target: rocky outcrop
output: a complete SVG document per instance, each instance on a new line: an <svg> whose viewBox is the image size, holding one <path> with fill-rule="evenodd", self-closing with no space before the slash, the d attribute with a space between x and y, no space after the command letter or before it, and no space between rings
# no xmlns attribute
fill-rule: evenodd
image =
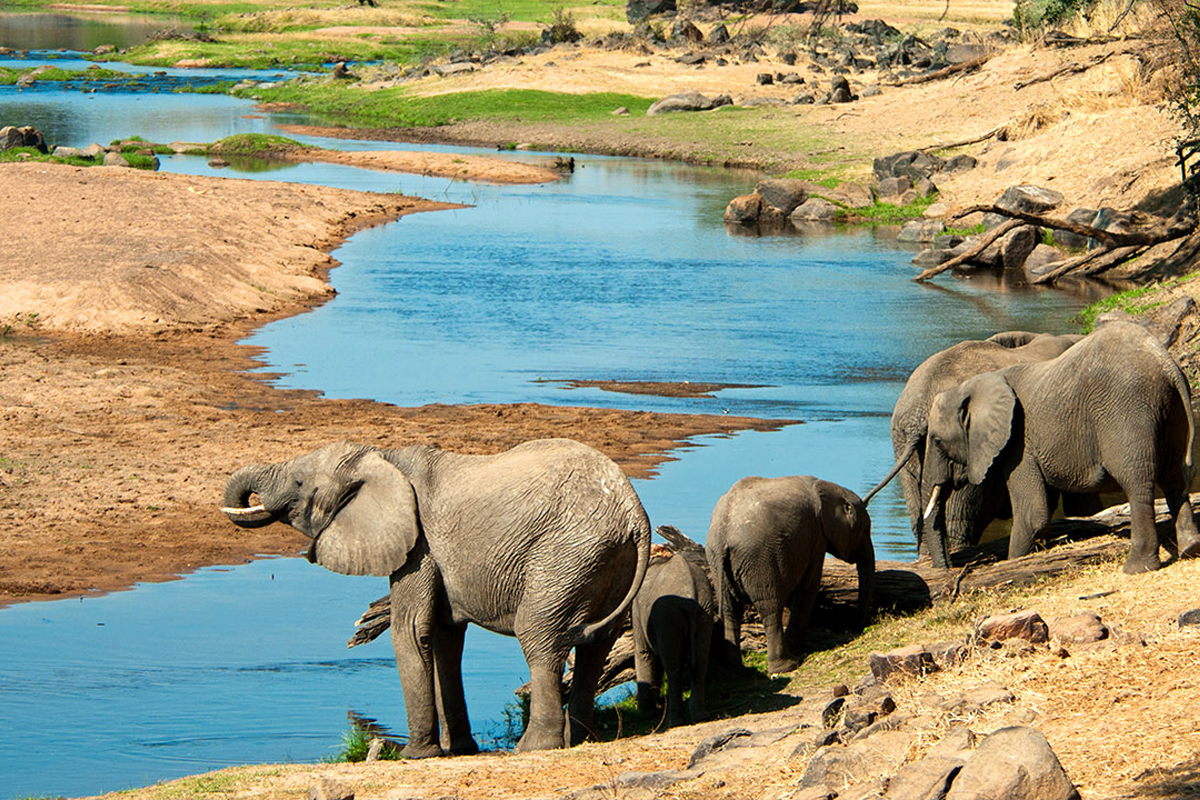
<svg viewBox="0 0 1200 800"><path fill-rule="evenodd" d="M667 96L653 103L646 112L648 116L652 116L663 113L694 111L704 111L732 104L732 99L727 95L720 95L714 98L710 98L697 92L686 92Z"/></svg>
<svg viewBox="0 0 1200 800"><path fill-rule="evenodd" d="M50 152L41 131L31 126L7 126L0 129L0 150L5 150L23 147L32 147L44 154Z"/></svg>
<svg viewBox="0 0 1200 800"><path fill-rule="evenodd" d="M626 9L626 18L629 23L635 24L653 15L662 14L670 14L676 12L676 0L627 0Z"/></svg>

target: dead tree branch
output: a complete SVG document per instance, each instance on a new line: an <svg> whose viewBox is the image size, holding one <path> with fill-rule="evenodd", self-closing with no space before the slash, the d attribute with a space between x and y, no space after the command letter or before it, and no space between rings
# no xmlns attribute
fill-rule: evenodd
<svg viewBox="0 0 1200 800"><path fill-rule="evenodd" d="M1125 55L1135 52L1135 48L1125 48L1094 56L1084 62L1072 62L1052 71L1025 81L1018 81L1013 88L1018 91L1031 85L1052 80L1063 75L1085 72L1103 63L1113 56L1120 55Z"/></svg>
<svg viewBox="0 0 1200 800"><path fill-rule="evenodd" d="M977 212L998 214L1014 220L1020 220L1033 225L1067 231L1093 239L1109 247L1151 246L1186 236L1195 229L1195 220L1186 215L1174 217L1165 224L1152 226L1128 232L1111 231L1059 218L990 205L976 205L957 212L953 218L958 219Z"/></svg>
<svg viewBox="0 0 1200 800"><path fill-rule="evenodd" d="M937 150L952 149L962 147L981 142L996 136L1006 128L1002 125L980 136L964 140L947 143L940 143L924 147L918 149L922 152L926 152Z"/></svg>
<svg viewBox="0 0 1200 800"><path fill-rule="evenodd" d="M980 68L989 60L990 56L985 55L975 59L956 64L931 72L905 79L884 84L890 86L902 86L919 84L943 79L955 75L974 71Z"/></svg>
<svg viewBox="0 0 1200 800"><path fill-rule="evenodd" d="M1022 225L1022 220L1011 219L989 231L981 237L978 243L969 250L937 266L926 269L912 280L916 282L924 282L937 275L971 261L980 255L992 244L1010 231Z"/></svg>
<svg viewBox="0 0 1200 800"><path fill-rule="evenodd" d="M1118 265L1144 250L1140 245L1122 248L1112 248L1104 247L1095 249L1084 255L1064 261L1056 268L1032 280L1030 284L1037 285L1051 283L1064 276L1077 271L1090 275L1100 273Z"/></svg>

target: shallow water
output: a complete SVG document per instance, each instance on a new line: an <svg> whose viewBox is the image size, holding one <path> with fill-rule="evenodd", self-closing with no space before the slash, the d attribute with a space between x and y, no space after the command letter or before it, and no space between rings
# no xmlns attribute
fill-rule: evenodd
<svg viewBox="0 0 1200 800"><path fill-rule="evenodd" d="M73 14L55 13L18 13L0 12L0 45L18 50L64 49L72 51L91 51L102 45L112 45L119 48L131 47L147 41L155 32L168 28L177 27L190 30L179 18L159 15L152 17L102 13Z"/></svg>
<svg viewBox="0 0 1200 800"><path fill-rule="evenodd" d="M714 500L742 475L816 474L863 492L892 464L887 417L909 371L927 355L954 342L1004 329L1069 330L1068 318L1093 296L1009 289L981 279L916 286L908 253L886 231L817 229L795 237L730 236L720 221L725 202L753 187L754 176L654 162L576 156L580 167L571 178L548 186L498 187L316 164L252 172L211 169L201 157L166 157L163 170L323 184L417 195L472 204L463 210L420 214L358 234L334 254L344 265L331 274L338 298L312 312L267 326L248 341L267 349L265 371L286 373L279 384L403 404L519 401L748 415L803 421L775 432L703 437L662 466L656 479L634 482L654 524L671 524L702 540ZM92 793L132 786L232 763L321 759L337 747L351 711L403 732L403 706L387 642L345 651L354 618L387 587L381 579L338 577L298 559L273 559L227 569L207 569L179 581L96 598L12 607L0 613L0 797ZM247 102L219 96L0 91L0 120L41 126L53 142L80 145L137 134L149 139L205 141L240 132L270 132L276 119L255 113ZM504 709L527 674L515 641L472 629L463 668L474 728L484 740L503 725ZM713 399L678 399L563 388L566 379L736 382L763 387L722 391ZM909 557L913 546L895 485L872 503L874 537L881 557ZM400 145L320 140L324 146L372 150ZM504 154L527 160L549 159L548 154Z"/></svg>

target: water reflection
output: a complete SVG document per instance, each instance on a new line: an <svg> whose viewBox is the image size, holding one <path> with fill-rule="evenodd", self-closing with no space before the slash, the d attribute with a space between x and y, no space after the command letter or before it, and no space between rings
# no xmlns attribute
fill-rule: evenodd
<svg viewBox="0 0 1200 800"><path fill-rule="evenodd" d="M22 13L0 12L0 45L20 50L46 50L63 49L75 51L91 51L103 45L125 48L145 43L156 31L173 27L186 31L191 29L177 17L159 16L152 17L118 14L94 13L75 15L56 13Z"/></svg>

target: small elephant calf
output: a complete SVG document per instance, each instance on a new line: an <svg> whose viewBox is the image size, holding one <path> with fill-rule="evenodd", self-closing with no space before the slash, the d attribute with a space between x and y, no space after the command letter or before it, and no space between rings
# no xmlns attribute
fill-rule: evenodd
<svg viewBox="0 0 1200 800"><path fill-rule="evenodd" d="M652 561L632 606L632 623L639 712L650 713L656 707L664 670L667 678L667 719L670 726L686 724L683 696L685 671L690 679L691 693L687 708L692 724L706 719L705 684L713 629L716 617L716 606L710 581L702 566L677 553L665 559Z"/></svg>

